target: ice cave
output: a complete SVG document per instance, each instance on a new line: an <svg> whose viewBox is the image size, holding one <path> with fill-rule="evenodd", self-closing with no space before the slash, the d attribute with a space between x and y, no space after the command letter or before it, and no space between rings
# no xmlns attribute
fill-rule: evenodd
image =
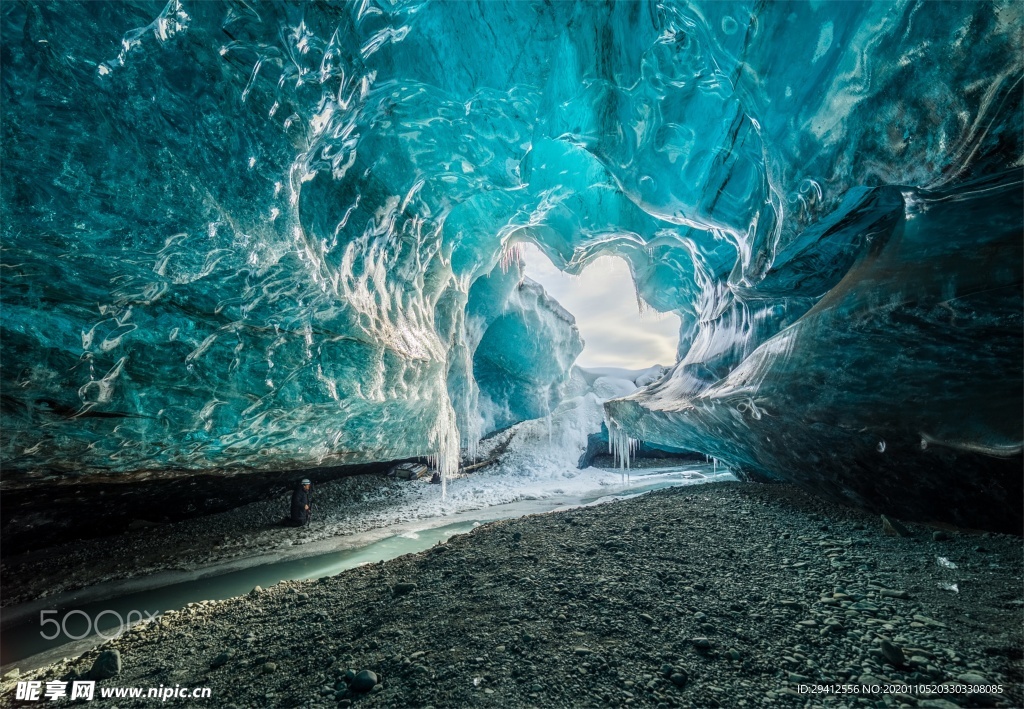
<svg viewBox="0 0 1024 709"><path fill-rule="evenodd" d="M1022 23L1019 3L490 2L222 3L123 3L3 3L2 49L2 485L9 494L106 481L252 473L428 458L446 475L458 470L484 436L520 422L545 418L572 394L572 368L583 344L571 314L524 274L515 253L527 243L571 275L605 254L626 260L643 307L680 318L678 352L663 374L604 404L602 424L620 450L639 442L714 458L745 480L794 482L828 498L898 517L1020 533L1022 522Z"/></svg>
<svg viewBox="0 0 1024 709"><path fill-rule="evenodd" d="M584 708L1024 707L1024 2L1013 0L3 0L0 4L0 708L66 702L153 706L399 709L413 707Z"/></svg>

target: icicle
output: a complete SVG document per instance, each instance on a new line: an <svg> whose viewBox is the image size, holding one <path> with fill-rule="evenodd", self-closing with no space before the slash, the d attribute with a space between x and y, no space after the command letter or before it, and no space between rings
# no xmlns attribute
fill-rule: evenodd
<svg viewBox="0 0 1024 709"><path fill-rule="evenodd" d="M512 266L522 267L523 259L523 242L516 242L511 244L506 244L502 251L500 259L500 266L503 273L507 273Z"/></svg>
<svg viewBox="0 0 1024 709"><path fill-rule="evenodd" d="M447 480L450 475L457 472L459 468L460 445L460 434L457 426L455 414L450 402L446 400L437 422L431 432L431 442L437 452L428 456L428 463L439 471L441 479L442 500L446 500Z"/></svg>
<svg viewBox="0 0 1024 709"><path fill-rule="evenodd" d="M620 429L614 420L606 416L606 424L609 434L609 449L617 466L623 471L622 476L624 482L629 480L629 472L631 465L631 460L639 446L640 441L630 437Z"/></svg>

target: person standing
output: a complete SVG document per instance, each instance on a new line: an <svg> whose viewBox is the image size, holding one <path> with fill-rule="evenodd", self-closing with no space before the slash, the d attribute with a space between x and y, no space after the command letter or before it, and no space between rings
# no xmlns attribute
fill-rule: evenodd
<svg viewBox="0 0 1024 709"><path fill-rule="evenodd" d="M308 525L311 515L310 501L311 503L311 481L308 479L303 479L295 489L292 496L290 516L287 520L287 524L296 527Z"/></svg>

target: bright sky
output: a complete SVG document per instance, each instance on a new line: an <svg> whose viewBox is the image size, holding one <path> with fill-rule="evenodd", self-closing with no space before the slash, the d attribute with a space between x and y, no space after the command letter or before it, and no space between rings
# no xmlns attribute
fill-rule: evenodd
<svg viewBox="0 0 1024 709"><path fill-rule="evenodd" d="M523 259L527 276L543 285L546 291L575 316L585 347L576 364L583 367L620 367L630 369L643 369L655 364L674 365L680 320L674 313L662 314L650 309L643 315L639 314L633 281L626 261L605 255L588 265L579 277L560 272L535 245L528 243L523 246Z"/></svg>

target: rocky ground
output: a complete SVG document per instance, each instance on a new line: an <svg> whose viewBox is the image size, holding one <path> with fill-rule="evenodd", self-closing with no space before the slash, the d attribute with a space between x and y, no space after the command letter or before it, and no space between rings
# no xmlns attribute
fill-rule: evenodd
<svg viewBox="0 0 1024 709"><path fill-rule="evenodd" d="M291 492L283 487L276 497L239 506L226 512L167 523L140 523L116 536L70 542L14 556L5 556L0 571L4 586L0 604L5 607L112 580L141 577L167 570L191 570L224 562L265 554L329 537L353 533L393 523L396 503L415 498L422 486L399 482L380 475L361 475L333 480L316 486L314 503L317 510L334 510L329 519L316 518L316 524L301 529L283 528L277 524L287 515Z"/></svg>
<svg viewBox="0 0 1024 709"><path fill-rule="evenodd" d="M612 504L492 523L426 551L313 582L286 582L227 601L196 604L135 629L80 658L34 672L30 677L45 681L88 671L101 652L119 652L121 672L97 687L209 686L213 696L195 705L227 707L466 707L589 707L618 706L718 707L893 706L1022 706L1022 563L1021 538L910 526L908 537L887 534L878 518L824 503L787 486L720 483L693 488L675 488ZM12 678L0 685L0 706L17 705ZM810 694L801 689L815 685L846 685L846 694ZM148 706L154 700L106 700L102 706ZM878 684L880 693L861 693Z"/></svg>

